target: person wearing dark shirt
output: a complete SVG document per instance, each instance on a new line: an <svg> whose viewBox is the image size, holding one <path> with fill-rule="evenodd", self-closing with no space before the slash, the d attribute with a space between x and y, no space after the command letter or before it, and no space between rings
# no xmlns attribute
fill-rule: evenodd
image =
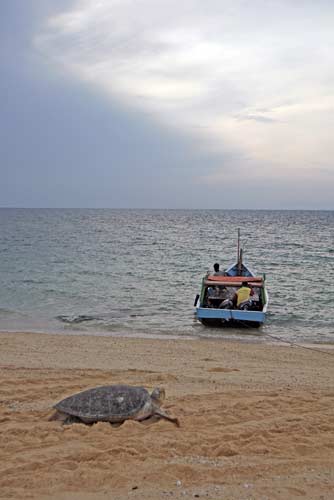
<svg viewBox="0 0 334 500"><path fill-rule="evenodd" d="M214 270L213 276L223 276L225 275L224 271L220 271L220 268L219 263L215 263L213 266Z"/></svg>

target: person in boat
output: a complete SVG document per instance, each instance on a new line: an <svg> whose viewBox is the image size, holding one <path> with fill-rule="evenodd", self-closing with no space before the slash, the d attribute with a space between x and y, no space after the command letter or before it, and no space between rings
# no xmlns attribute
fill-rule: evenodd
<svg viewBox="0 0 334 500"><path fill-rule="evenodd" d="M209 307L213 307L214 305L215 300L213 300L218 298L218 288L217 286L215 287L208 287L207 290L207 304Z"/></svg>
<svg viewBox="0 0 334 500"><path fill-rule="evenodd" d="M234 302L235 302L238 309L248 309L252 304L251 296L254 294L253 289L249 286L248 282L244 281L241 286L237 291L235 295Z"/></svg>
<svg viewBox="0 0 334 500"><path fill-rule="evenodd" d="M210 297L211 298L212 298L214 294L214 288L210 286L211 287L208 287L206 291L206 295L208 303L209 304Z"/></svg>
<svg viewBox="0 0 334 500"><path fill-rule="evenodd" d="M223 289L226 287L222 287L217 285L213 287L208 287L207 292L207 302L209 307L219 307L220 302L219 301L224 298Z"/></svg>
<svg viewBox="0 0 334 500"><path fill-rule="evenodd" d="M213 276L224 276L225 274L225 272L224 271L220 271L220 267L219 263L215 263L213 266L214 270Z"/></svg>
<svg viewBox="0 0 334 500"><path fill-rule="evenodd" d="M219 305L219 308L224 309L232 309L233 307L233 292L231 297L231 295L227 288L224 286L222 286L221 289L221 293L220 298L222 298L223 299Z"/></svg>
<svg viewBox="0 0 334 500"><path fill-rule="evenodd" d="M231 308L233 305L233 303L226 287L218 285L214 287L209 287L207 293L207 303L209 307L220 308Z"/></svg>

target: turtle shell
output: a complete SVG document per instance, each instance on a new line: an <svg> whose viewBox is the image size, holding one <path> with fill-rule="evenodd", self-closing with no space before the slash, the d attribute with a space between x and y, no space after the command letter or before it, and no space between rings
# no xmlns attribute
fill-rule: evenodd
<svg viewBox="0 0 334 500"><path fill-rule="evenodd" d="M66 398L55 405L54 408L69 415L93 421L105 421L116 422L135 417L141 410L144 406L151 398L148 392L145 388L125 385L112 385L108 386L103 386L94 388L78 393Z"/></svg>

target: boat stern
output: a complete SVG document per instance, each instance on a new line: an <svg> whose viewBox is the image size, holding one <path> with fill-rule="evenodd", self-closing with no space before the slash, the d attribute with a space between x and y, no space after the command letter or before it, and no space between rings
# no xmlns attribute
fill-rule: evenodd
<svg viewBox="0 0 334 500"><path fill-rule="evenodd" d="M218 309L212 308L198 307L196 310L196 316L198 320L204 323L209 323L211 322L206 320L212 320L217 322L221 321L222 323L231 322L257 323L260 324L264 323L265 319L265 312L261 311L242 310L234 309Z"/></svg>

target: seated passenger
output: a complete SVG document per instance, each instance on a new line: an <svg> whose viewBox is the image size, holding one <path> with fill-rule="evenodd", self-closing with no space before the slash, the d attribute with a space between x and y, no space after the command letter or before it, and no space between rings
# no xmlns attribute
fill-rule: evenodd
<svg viewBox="0 0 334 500"><path fill-rule="evenodd" d="M220 269L219 263L216 263L212 266L214 267L214 271L213 276L224 276L226 272L218 270Z"/></svg>
<svg viewBox="0 0 334 500"><path fill-rule="evenodd" d="M220 298L222 298L223 299L219 305L219 308L225 309L229 309L233 308L233 301L230 293L226 287L222 285L220 293Z"/></svg>
<svg viewBox="0 0 334 500"><path fill-rule="evenodd" d="M208 307L212 307L211 297L212 298L214 294L214 288L212 287L208 287L206 292L207 304Z"/></svg>
<svg viewBox="0 0 334 500"><path fill-rule="evenodd" d="M237 308L242 309L246 309L250 308L252 304L252 300L250 298L253 294L254 293L252 289L248 284L245 280L237 291L235 295L236 304Z"/></svg>
<svg viewBox="0 0 334 500"><path fill-rule="evenodd" d="M207 292L208 302L209 307L220 307L220 300L225 298L223 289L226 287L222 286L215 286L214 288L210 287L209 287Z"/></svg>

